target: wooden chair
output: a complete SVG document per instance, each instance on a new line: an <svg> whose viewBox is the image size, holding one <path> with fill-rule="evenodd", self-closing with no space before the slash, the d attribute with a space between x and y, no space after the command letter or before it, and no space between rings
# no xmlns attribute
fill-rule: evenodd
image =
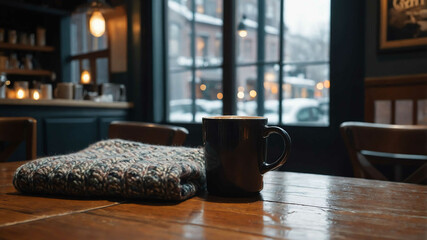
<svg viewBox="0 0 427 240"><path fill-rule="evenodd" d="M37 131L37 122L34 118L28 117L0 117L0 141L4 145L3 149L0 149L0 162L6 161L15 151L22 142L26 143L26 160L31 160L36 158L37 152Z"/></svg>
<svg viewBox="0 0 427 240"><path fill-rule="evenodd" d="M160 145L165 145L169 146L173 145L178 146L182 146L188 134L188 130L182 127L149 123L137 122L119 121L115 121L110 124L109 129L109 138L117 138L151 144Z"/></svg>
<svg viewBox="0 0 427 240"><path fill-rule="evenodd" d="M378 168L385 165L393 166L393 180L411 183L426 183L427 177L427 126L405 125L397 125L381 124L358 122L343 122L340 127L341 133L344 139L352 164L355 177L382 180L390 180ZM406 177L402 177L402 166L409 166L415 170Z"/></svg>

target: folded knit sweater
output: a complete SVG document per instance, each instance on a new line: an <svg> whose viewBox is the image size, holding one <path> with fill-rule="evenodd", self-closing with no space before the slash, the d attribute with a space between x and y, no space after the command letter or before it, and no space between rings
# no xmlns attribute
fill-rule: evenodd
<svg viewBox="0 0 427 240"><path fill-rule="evenodd" d="M15 188L22 193L95 197L118 197L144 199L183 200L193 196L200 190L204 189L205 183L203 148L195 148L175 147L152 145L116 139L97 142L80 151L71 154L41 158L27 163L21 166L16 170L13 181Z"/></svg>

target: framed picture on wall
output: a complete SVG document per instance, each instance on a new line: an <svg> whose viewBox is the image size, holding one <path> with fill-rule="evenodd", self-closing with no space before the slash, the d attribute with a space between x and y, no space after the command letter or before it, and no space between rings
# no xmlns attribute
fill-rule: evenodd
<svg viewBox="0 0 427 240"><path fill-rule="evenodd" d="M380 0L380 49L386 49L427 45L427 0Z"/></svg>

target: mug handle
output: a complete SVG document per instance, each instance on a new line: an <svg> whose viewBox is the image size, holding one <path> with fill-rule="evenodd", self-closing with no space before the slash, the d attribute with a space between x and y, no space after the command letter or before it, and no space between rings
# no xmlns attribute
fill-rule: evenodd
<svg viewBox="0 0 427 240"><path fill-rule="evenodd" d="M289 155L291 146L291 139L289 135L286 131L281 128L274 126L265 126L264 132L264 136L262 137L266 138L270 136L270 135L274 133L279 135L283 138L284 142L285 149L282 153L280 157L274 162L270 164L269 164L265 162L260 166L260 170L261 174L263 174L269 171L277 169L285 163Z"/></svg>

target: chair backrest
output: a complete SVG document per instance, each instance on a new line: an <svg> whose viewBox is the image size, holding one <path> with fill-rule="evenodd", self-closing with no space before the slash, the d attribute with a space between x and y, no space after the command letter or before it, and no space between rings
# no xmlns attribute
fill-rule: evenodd
<svg viewBox="0 0 427 240"><path fill-rule="evenodd" d="M414 172L407 177L402 179L393 179L400 181L416 183L421 183L425 181L427 177L427 126L423 125L400 125L380 124L360 122L343 122L340 127L341 133L344 139L352 163L354 174L357 177L384 180L389 180L374 166L375 164L400 166L401 165L411 165L419 167Z"/></svg>
<svg viewBox="0 0 427 240"><path fill-rule="evenodd" d="M37 134L36 130L37 128L37 122L34 118L28 117L0 117L0 142L4 143L4 149L0 153L0 162L5 161L11 156L22 142L26 143L26 160L31 160L36 158L37 152Z"/></svg>
<svg viewBox="0 0 427 240"><path fill-rule="evenodd" d="M188 130L182 127L166 125L159 124L138 122L120 121L113 121L109 127L109 139L117 138L151 144L171 146L172 145L178 146L182 146L188 134Z"/></svg>

